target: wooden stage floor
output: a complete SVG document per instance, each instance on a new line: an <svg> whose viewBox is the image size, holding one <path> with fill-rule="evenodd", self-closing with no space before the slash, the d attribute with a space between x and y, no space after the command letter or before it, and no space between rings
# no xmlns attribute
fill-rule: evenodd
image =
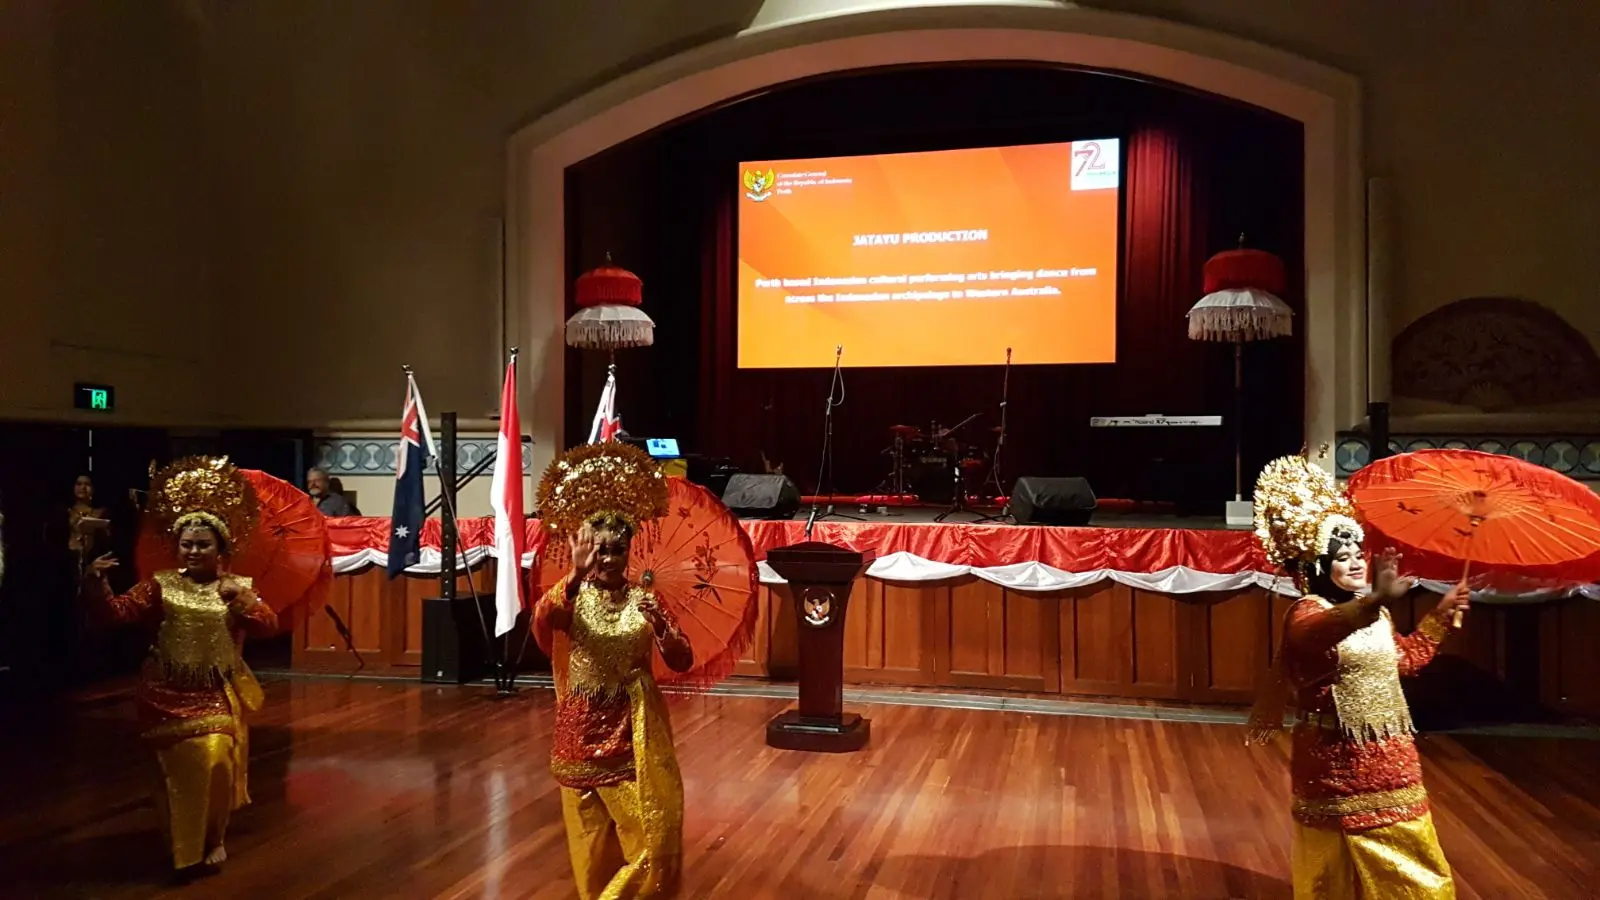
<svg viewBox="0 0 1600 900"><path fill-rule="evenodd" d="M742 900L765 898L1202 898L1289 897L1286 748L1245 749L1238 725L1015 713L885 704L858 708L873 719L873 744L858 756L819 756L773 751L763 744L763 724L788 704L783 700L712 696L685 699L673 708L688 797L684 898ZM483 687L432 687L399 680L269 679L266 705L253 728L252 806L236 814L228 843L231 858L223 873L184 888L171 887L147 799L149 759L135 737L130 695L122 690L39 709L8 709L0 751L7 796L0 812L0 897L19 898L221 897L324 900L572 897L557 792L546 770L552 694L536 688L503 702ZM1600 743L1591 740L1427 735L1421 743L1438 829L1464 898L1587 898L1600 879Z"/></svg>

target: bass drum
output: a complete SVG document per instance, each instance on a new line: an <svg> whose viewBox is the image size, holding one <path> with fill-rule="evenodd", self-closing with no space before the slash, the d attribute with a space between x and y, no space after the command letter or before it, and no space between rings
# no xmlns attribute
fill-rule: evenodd
<svg viewBox="0 0 1600 900"><path fill-rule="evenodd" d="M961 455L957 463L962 469L963 485L968 497L978 496L981 503L991 498L981 497L985 484L985 479L989 472L990 454L976 447L968 446Z"/></svg>
<svg viewBox="0 0 1600 900"><path fill-rule="evenodd" d="M977 448L968 446L954 452L943 450L931 450L913 455L910 460L910 485L920 502L937 505L953 503L955 496L956 468L960 467L963 486L969 497L981 487L989 464L988 454Z"/></svg>
<svg viewBox="0 0 1600 900"><path fill-rule="evenodd" d="M954 466L958 456L944 450L924 444L919 444L909 449L907 461L907 481L910 489L922 503L936 504L952 502L954 495Z"/></svg>

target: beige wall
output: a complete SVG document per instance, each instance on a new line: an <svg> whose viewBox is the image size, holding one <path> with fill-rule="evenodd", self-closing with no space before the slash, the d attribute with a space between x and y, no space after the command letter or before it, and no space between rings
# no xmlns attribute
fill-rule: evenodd
<svg viewBox="0 0 1600 900"><path fill-rule="evenodd" d="M351 494L364 515L387 517L393 509L395 478L394 473L372 474L350 474L334 468L332 474L340 480L347 494ZM457 498L457 513L464 518L492 516L491 496L493 474L491 470L478 476L461 490ZM458 433L460 440L496 439L498 432L475 426ZM534 474L525 474L523 478L524 510L534 510ZM343 433L333 431L318 436L323 439L355 438L364 442L373 438L375 432ZM439 494L439 479L428 474L424 479L424 495L431 500Z"/></svg>
<svg viewBox="0 0 1600 900"><path fill-rule="evenodd" d="M317 426L396 416L401 362L416 365L431 409L479 417L494 407L501 369L497 237L505 187L505 140L518 125L632 67L747 26L761 0L587 0L581 3L395 3L388 0L156 3L157 14L133 15L151 3L47 4L5 5L6 81L52 89L11 94L50 150L2 148L6 184L24 183L20 199L0 205L7 241L4 293L9 327L15 301L49 297L50 307L19 310L20 331L5 335L6 408L43 405L77 374L117 381L130 408L129 385L150 385L149 408L180 416L216 409L252 423ZM1600 173L1590 159L1600 138L1600 76L1590 46L1600 27L1600 5L1579 3L1214 0L1109 0L1089 5L1159 16L1255 39L1352 72L1365 85L1367 171L1392 179L1395 202L1395 331L1431 309L1466 295L1519 294L1554 308L1593 340L1600 341L1600 275L1587 253L1600 229ZM221 402L179 389L196 362L120 355L53 348L48 341L87 317L90 343L121 347L153 345L193 319L192 333L207 333L217 309L237 341L302 353L259 352L227 382ZM108 300L121 306L85 317L83 304ZM206 161L216 173L216 195L207 194Z"/></svg>
<svg viewBox="0 0 1600 900"><path fill-rule="evenodd" d="M215 418L225 380L213 377L221 318L211 270L214 211L203 117L202 24L182 2L115 0L87 3L13 0L0 4L0 332L0 417L69 419L74 381L111 382L118 390L119 420L152 424L204 422Z"/></svg>
<svg viewBox="0 0 1600 900"><path fill-rule="evenodd" d="M259 368L246 388L255 414L305 422L393 415L393 367L408 359L423 373L430 407L472 414L494 405L500 316L493 267L483 264L504 193L504 139L517 125L630 66L746 26L760 7L758 0L634 0L562 4L264 3L214 5L212 126L228 172L220 278L244 329L287 341L319 319L328 332L316 359ZM1280 0L1124 0L1093 5L1163 16L1260 40L1353 72L1365 82L1368 171L1394 179L1396 204L1396 330L1430 309L1462 296L1501 293L1527 296L1555 308L1593 339L1600 336L1600 276L1585 252L1600 229L1600 184L1590 158L1600 135L1597 71L1586 41L1600 30L1595 4L1468 1L1451 4L1382 2L1285 3Z"/></svg>
<svg viewBox="0 0 1600 900"><path fill-rule="evenodd" d="M347 493L352 495L364 516L388 517L393 508L395 479L393 475L338 475ZM494 515L490 502L492 480L487 475L469 483L457 496L458 515L463 518L486 517ZM439 493L439 482L435 476L425 476L425 497L432 499ZM533 510L531 481L524 477L524 510Z"/></svg>
<svg viewBox="0 0 1600 900"><path fill-rule="evenodd" d="M241 330L273 342L303 340L317 347L313 357L262 367L241 387L250 416L309 426L395 417L400 403L398 366L415 365L430 410L482 416L496 408L503 369L497 249L505 186L504 143L514 126L635 58L657 53L724 22L740 5L721 2L444 3L314 2L225 3L208 6L213 20L211 122L228 185L222 204L221 289Z"/></svg>
<svg viewBox="0 0 1600 900"><path fill-rule="evenodd" d="M1089 4L1169 17L1268 43L1351 72L1363 80L1368 175L1393 179L1396 235L1395 331L1435 308L1466 296L1519 295L1554 307L1595 343L1600 337L1600 271L1586 264L1600 220L1600 175L1588 160L1600 132L1600 68L1594 64L1593 36L1600 33L1600 4L1471 0L1446 3L1345 0L1316 3L1263 0L1130 0Z"/></svg>

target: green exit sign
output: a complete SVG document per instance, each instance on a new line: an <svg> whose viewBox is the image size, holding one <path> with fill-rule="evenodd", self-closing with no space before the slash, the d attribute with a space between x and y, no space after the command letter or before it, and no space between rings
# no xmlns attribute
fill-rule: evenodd
<svg viewBox="0 0 1600 900"><path fill-rule="evenodd" d="M100 412L112 412L115 408L115 389L111 386L105 385L78 383L74 389L74 404L76 409Z"/></svg>

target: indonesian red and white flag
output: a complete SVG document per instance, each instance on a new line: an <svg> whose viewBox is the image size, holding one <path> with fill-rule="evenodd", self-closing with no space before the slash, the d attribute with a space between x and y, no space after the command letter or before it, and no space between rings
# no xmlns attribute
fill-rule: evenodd
<svg viewBox="0 0 1600 900"><path fill-rule="evenodd" d="M613 440L621 429L621 422L615 411L616 379L612 370L608 375L592 425L588 443L592 444Z"/></svg>
<svg viewBox="0 0 1600 900"><path fill-rule="evenodd" d="M523 607L521 561L525 550L526 536L524 509L524 487L520 422L517 403L516 361L514 355L506 371L502 394L500 427L491 493L491 503L494 515L494 535L497 563L495 636L501 636L512 630Z"/></svg>

